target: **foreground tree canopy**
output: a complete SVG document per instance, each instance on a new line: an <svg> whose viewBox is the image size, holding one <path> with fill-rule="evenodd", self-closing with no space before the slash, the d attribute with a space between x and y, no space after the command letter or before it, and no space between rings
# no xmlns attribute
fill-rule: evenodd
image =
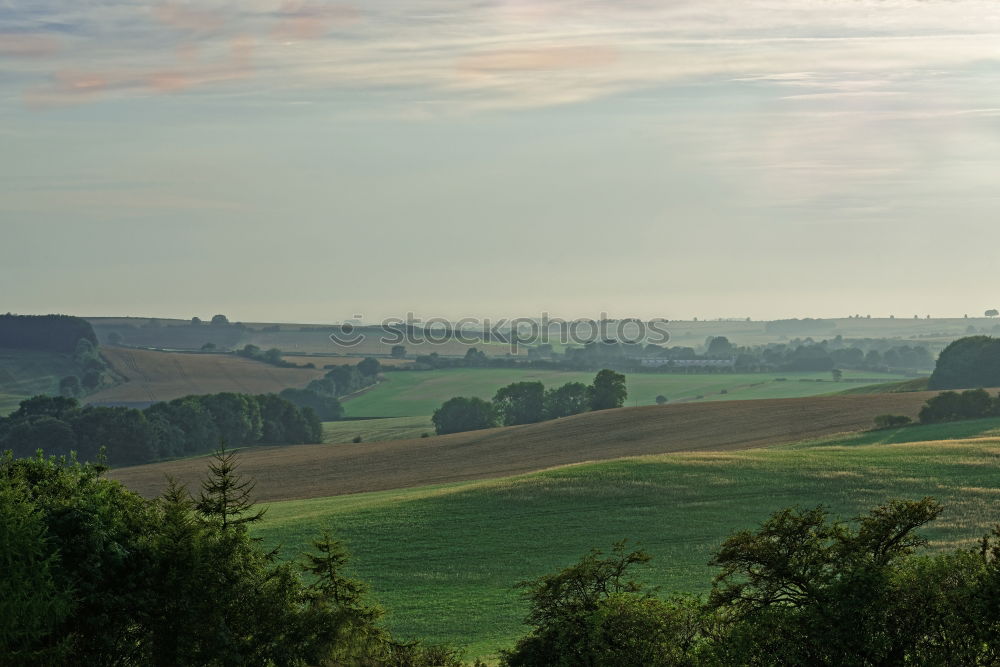
<svg viewBox="0 0 1000 667"><path fill-rule="evenodd" d="M328 533L319 534L303 564L279 561L277 552L264 552L247 531L262 515L247 501L252 485L235 473L233 457L222 450L197 500L175 484L158 501L148 501L101 476L101 467L53 458L0 458L0 665L225 665L240 666L369 665L460 665L454 651L395 640L381 625L382 610L367 600L365 585L346 574L347 553Z"/></svg>

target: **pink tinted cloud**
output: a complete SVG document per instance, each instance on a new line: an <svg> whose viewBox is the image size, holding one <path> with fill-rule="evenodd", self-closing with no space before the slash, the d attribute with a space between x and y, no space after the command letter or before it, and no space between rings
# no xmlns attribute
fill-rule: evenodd
<svg viewBox="0 0 1000 667"><path fill-rule="evenodd" d="M194 50L182 51L187 57L170 67L161 69L117 71L88 71L62 70L53 74L50 83L25 90L23 98L28 108L41 109L75 105L94 101L101 96L118 92L134 92L173 93L192 88L217 85L245 78L251 75L253 68L251 60L255 47L254 41L245 35L230 39L228 57L217 62L199 61Z"/></svg>
<svg viewBox="0 0 1000 667"><path fill-rule="evenodd" d="M37 57L54 55L62 49L62 42L56 36L45 34L28 34L6 33L0 32L0 56L23 57Z"/></svg>
<svg viewBox="0 0 1000 667"><path fill-rule="evenodd" d="M151 12L154 18L165 25L178 29L191 32L213 32L221 28L227 20L221 13L194 9L186 5L176 2L163 2L152 7Z"/></svg>
<svg viewBox="0 0 1000 667"><path fill-rule="evenodd" d="M360 10L352 5L340 4L318 4L286 0L278 12L279 20L272 33L273 38L281 40L301 40L322 38L333 28L351 24L360 20L361 14Z"/></svg>
<svg viewBox="0 0 1000 667"><path fill-rule="evenodd" d="M613 63L618 57L617 49L609 46L592 45L499 50L479 53L462 58L457 66L459 70L469 74L509 71L557 70L602 67Z"/></svg>

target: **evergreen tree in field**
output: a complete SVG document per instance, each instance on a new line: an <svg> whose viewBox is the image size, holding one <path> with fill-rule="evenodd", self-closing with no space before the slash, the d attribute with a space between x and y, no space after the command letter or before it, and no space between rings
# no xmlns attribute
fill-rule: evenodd
<svg viewBox="0 0 1000 667"><path fill-rule="evenodd" d="M206 519L218 521L224 530L236 527L241 527L260 521L266 513L264 509L257 510L251 498L255 485L253 480L244 478L236 472L238 467L237 454L227 449L222 441L209 466L209 476L202 484L202 491L196 506L197 511Z"/></svg>

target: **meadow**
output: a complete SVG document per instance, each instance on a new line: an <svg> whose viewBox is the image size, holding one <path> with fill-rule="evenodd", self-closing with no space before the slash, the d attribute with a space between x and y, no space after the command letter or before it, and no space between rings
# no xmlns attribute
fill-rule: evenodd
<svg viewBox="0 0 1000 667"><path fill-rule="evenodd" d="M454 396L475 396L490 400L498 388L514 382L541 381L550 389L568 382L591 383L595 373L525 369L481 369L476 368L427 371L386 372L384 381L376 388L344 401L345 414L350 417L396 417L429 415L445 401ZM628 406L654 405L657 395L663 394L672 402L803 397L834 393L845 389L905 378L901 375L859 371L844 371L843 381L834 383L829 372L803 373L703 374L655 373L633 373L627 375Z"/></svg>
<svg viewBox="0 0 1000 667"><path fill-rule="evenodd" d="M402 635L466 645L471 655L489 656L525 631L519 622L527 609L514 588L516 583L567 566L593 547L607 548L625 537L655 557L640 575L666 592L707 592L714 572L707 564L714 549L733 531L752 527L783 506L824 504L842 517L854 516L889 499L934 496L946 504L944 516L925 532L935 549L966 547L1000 519L1000 419L844 435L774 448L724 452L679 453L570 466L511 478L269 504L265 522L256 531L267 547L282 545L285 558L295 558L318 532L329 527L352 549L355 573L372 584L376 598L391 610L390 625Z"/></svg>
<svg viewBox="0 0 1000 667"><path fill-rule="evenodd" d="M355 438L360 437L363 442L387 441L419 438L425 433L434 435L434 427L429 417L424 416L395 418L352 420L333 422L324 422L323 427L323 444L340 444L352 442Z"/></svg>

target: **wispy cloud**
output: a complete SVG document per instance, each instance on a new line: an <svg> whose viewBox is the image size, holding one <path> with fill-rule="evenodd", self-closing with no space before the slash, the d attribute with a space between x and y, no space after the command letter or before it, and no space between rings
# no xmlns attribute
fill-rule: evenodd
<svg viewBox="0 0 1000 667"><path fill-rule="evenodd" d="M949 71L995 59L1000 30L1000 10L995 2L976 0L833 0L821 3L768 0L685 0L671 3L637 0L610 3L587 0L398 0L360 4L269 0L144 3L136 0L94 0L84 3L53 0L9 0L0 7L0 51L5 69L33 77L25 101L37 106L105 96L198 90L209 91L240 81L276 95L287 89L325 91L339 87L423 88L442 109L541 106L591 98L693 78L748 81L813 89L817 95L843 91L853 80L877 81L901 71ZM59 46L66 34L79 38L71 52ZM24 62L30 58L48 60L48 73ZM791 63L802 72L789 73Z"/></svg>

